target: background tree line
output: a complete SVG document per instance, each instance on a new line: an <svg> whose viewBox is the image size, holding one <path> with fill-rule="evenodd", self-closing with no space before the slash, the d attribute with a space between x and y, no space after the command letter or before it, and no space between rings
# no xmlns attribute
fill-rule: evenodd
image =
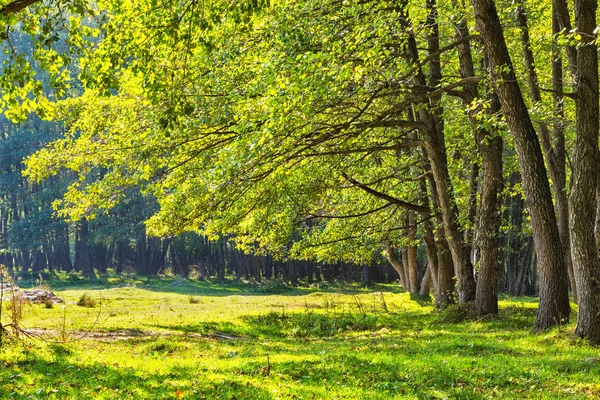
<svg viewBox="0 0 600 400"><path fill-rule="evenodd" d="M337 280L371 282L391 282L400 278L408 290L425 295L429 293L431 279L427 272L426 259L422 244L396 249L388 248L389 265L382 257L371 265L359 266L342 262L331 264L308 261L278 261L269 256L257 256L240 251L224 236L216 240L190 233L167 239L147 237L143 222L157 206L153 202L137 194L110 212L92 221L69 222L57 216L52 204L75 178L73 174L65 173L40 183L32 183L23 177L23 160L49 142L62 136L62 126L32 118L23 124L15 124L5 118L2 122L0 191L2 200L0 204L2 252L0 262L15 272L35 274L55 271L80 272L87 277L95 277L96 273L105 274L110 267L117 273L157 274L169 269L175 274L186 276L193 274L201 279L232 277L260 282L262 278L283 280L293 284ZM501 275L501 290L515 296L537 294L536 274L532 240L527 226L522 223L524 205L519 193L514 196L507 195L504 215L507 240L515 250L507 252L506 273ZM406 277L412 267L416 268L416 285ZM415 240L422 232L414 229Z"/></svg>
<svg viewBox="0 0 600 400"><path fill-rule="evenodd" d="M86 277L95 278L97 273L106 274L109 267L117 273L158 274L169 270L178 275L221 279L230 278L252 280L259 282L263 279L278 279L292 284L339 280L363 282L392 282L398 277L388 264L376 263L363 269L347 263L326 264L306 261L281 261L269 256L257 256L240 251L224 236L214 240L190 232L171 238L148 237L143 222L156 208L155 202L132 191L127 200L109 213L91 221L69 222L57 216L52 204L76 178L73 174L65 173L40 183L31 183L22 175L24 159L51 141L63 136L62 125L31 118L24 124L15 124L5 119L1 121L0 148L0 249L0 263L20 275L59 272L80 272Z"/></svg>

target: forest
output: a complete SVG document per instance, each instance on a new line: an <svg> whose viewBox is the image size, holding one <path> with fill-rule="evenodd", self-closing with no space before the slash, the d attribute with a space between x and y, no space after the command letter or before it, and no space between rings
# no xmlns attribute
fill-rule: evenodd
<svg viewBox="0 0 600 400"><path fill-rule="evenodd" d="M1 398L150 398L597 398L600 355L600 247L598 0L473 0L466 2L437 0L177 0L0 0L0 277L0 356ZM19 287L55 291L62 305L46 299L45 308L16 298ZM87 359L95 340L108 350L97 361ZM396 366L409 363L413 356L426 359L404 376ZM96 370L115 363L130 369L112 368L96 387ZM45 374L63 375L72 384L68 390ZM21 385L47 381L38 393ZM192 361L203 354L208 364L199 366ZM193 379L205 379L202 388L194 389ZM83 368L80 378L67 368ZM557 386L549 371L558 369ZM527 383L520 379L535 369Z"/></svg>

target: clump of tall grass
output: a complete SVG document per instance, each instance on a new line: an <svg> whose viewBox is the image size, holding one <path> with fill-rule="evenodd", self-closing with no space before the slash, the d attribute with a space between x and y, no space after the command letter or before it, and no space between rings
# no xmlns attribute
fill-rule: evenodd
<svg viewBox="0 0 600 400"><path fill-rule="evenodd" d="M84 307L92 308L96 307L97 303L98 302L87 293L84 293L80 298L76 305Z"/></svg>

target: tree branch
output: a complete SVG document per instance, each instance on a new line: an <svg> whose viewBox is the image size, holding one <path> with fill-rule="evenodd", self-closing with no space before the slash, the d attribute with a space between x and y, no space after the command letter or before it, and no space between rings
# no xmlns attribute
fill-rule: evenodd
<svg viewBox="0 0 600 400"><path fill-rule="evenodd" d="M346 173L342 173L342 176L351 183L368 193L374 196L385 200L391 203L398 205L407 209L415 211L424 214L431 214L430 208L403 201L394 197L378 191L373 189L370 187L361 183L353 178L349 177Z"/></svg>
<svg viewBox="0 0 600 400"><path fill-rule="evenodd" d="M40 1L41 0L18 0L11 2L0 8L0 15L4 16L8 16L17 13L31 5Z"/></svg>
<svg viewBox="0 0 600 400"><path fill-rule="evenodd" d="M356 218L368 215L377 212L395 204L390 202L382 206L365 212L355 214L343 215L330 215L314 214L310 214L304 219L305 221L313 219L321 218L326 219L339 219Z"/></svg>

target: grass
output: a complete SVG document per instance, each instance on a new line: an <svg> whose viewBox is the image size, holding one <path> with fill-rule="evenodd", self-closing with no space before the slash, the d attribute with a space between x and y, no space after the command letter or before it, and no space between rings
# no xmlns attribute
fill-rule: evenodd
<svg viewBox="0 0 600 400"><path fill-rule="evenodd" d="M253 285L201 282L172 278L147 278L130 282L114 281L82 282L49 281L50 287L67 302L48 310L42 305L24 305L22 325L45 339L28 338L7 344L0 350L0 398L5 399L176 399L444 399L524 398L539 399L591 399L600 397L600 351L573 337L573 323L539 336L529 334L535 315L536 302L531 299L502 299L500 316L478 320L458 318L456 310L436 313L427 301L416 301L390 285L368 290L352 286L294 289L287 288L279 293ZM85 292L97 302L96 308L77 307L76 303Z"/></svg>
<svg viewBox="0 0 600 400"><path fill-rule="evenodd" d="M79 306L91 308L96 307L97 303L97 300L91 297L88 293L84 293L80 298L77 304Z"/></svg>

